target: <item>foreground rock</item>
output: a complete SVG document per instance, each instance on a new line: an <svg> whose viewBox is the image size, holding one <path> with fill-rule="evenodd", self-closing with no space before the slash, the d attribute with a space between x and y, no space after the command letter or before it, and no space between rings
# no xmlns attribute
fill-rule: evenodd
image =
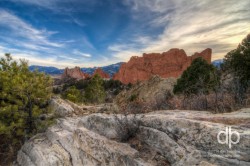
<svg viewBox="0 0 250 166"><path fill-rule="evenodd" d="M76 166L83 165L106 165L121 166L125 165L129 166L142 165L230 165L250 165L250 130L250 109L244 109L236 112L224 114L212 114L207 112L189 111L158 111L142 115L137 119L141 124L134 141L126 143L121 143L116 141L118 137L117 132L117 128L119 124L112 115L102 114L94 114L83 117L74 117L59 119L57 125L50 128L43 134L37 135L27 142L25 144L19 152L16 165L27 166L39 165L37 166L72 165ZM217 135L219 131L224 130L228 125L232 126L232 130L240 133L240 142L236 145L232 145L231 149L225 144L219 144L217 140Z"/></svg>
<svg viewBox="0 0 250 166"><path fill-rule="evenodd" d="M127 63L122 64L119 71L114 75L114 79L116 80L120 80L123 84L133 83L133 84L139 81L142 81L147 80L154 75L158 75L163 78L175 77L175 78L179 77L182 73L191 63L195 58L200 57L204 58L207 62L211 63L211 56L212 50L208 48L203 51L200 53L195 53L195 54L191 56L187 56L184 50L175 48L163 53L162 54L158 53L145 54L144 53L142 57L133 56Z"/></svg>

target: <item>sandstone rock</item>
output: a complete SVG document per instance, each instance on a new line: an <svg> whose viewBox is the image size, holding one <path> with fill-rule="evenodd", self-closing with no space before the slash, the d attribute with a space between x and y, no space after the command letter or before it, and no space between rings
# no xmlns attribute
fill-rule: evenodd
<svg viewBox="0 0 250 166"><path fill-rule="evenodd" d="M66 68L65 68L64 72L61 77L64 79L65 78L70 78L81 79L85 79L88 75L86 74L81 71L80 67L77 67L70 69L68 67Z"/></svg>
<svg viewBox="0 0 250 166"><path fill-rule="evenodd" d="M101 68L98 68L94 71L93 76L97 74L102 78L107 79L111 78L110 77L110 75L104 72Z"/></svg>
<svg viewBox="0 0 250 166"><path fill-rule="evenodd" d="M83 73L86 79L87 78L91 78L91 75L87 73Z"/></svg>
<svg viewBox="0 0 250 166"><path fill-rule="evenodd" d="M200 53L195 53L195 54L191 56L187 56L184 50L175 48L161 54L160 53L156 53L146 54L144 53L142 57L135 57L137 56L131 57L131 59L126 63L122 64L119 71L115 74L113 78L116 80L120 80L121 82L126 84L131 83L135 83L139 81L142 81L147 80L154 75L158 75L163 78L174 77L176 78L180 76L184 70L188 67L195 58L200 57L204 58L207 62L211 63L211 54L212 50L208 48L203 51Z"/></svg>
<svg viewBox="0 0 250 166"><path fill-rule="evenodd" d="M145 157L141 156L142 151L126 144L115 141L117 137L116 129L119 124L114 120L114 116L103 114L94 114L83 117L67 118L58 120L58 124L48 129L46 133L37 135L25 143L25 144L18 153L16 165L24 166L37 165L37 166L72 165L76 166L81 165L102 165L123 166L127 165L132 166L143 165L157 165L160 158L167 160L172 165L229 165L250 165L249 128L247 124L250 120L250 109L244 109L236 112L223 114L213 114L203 111L181 111L177 110L169 111L158 111L146 114L137 119L142 122L136 138L141 142L151 151L155 151L154 155ZM217 135L219 131L224 130L227 125L223 123L228 119L231 120L232 118L236 119L231 129L240 133L240 142L229 149L228 144L219 144L217 140ZM213 122L212 119L217 119L224 118L224 122Z"/></svg>

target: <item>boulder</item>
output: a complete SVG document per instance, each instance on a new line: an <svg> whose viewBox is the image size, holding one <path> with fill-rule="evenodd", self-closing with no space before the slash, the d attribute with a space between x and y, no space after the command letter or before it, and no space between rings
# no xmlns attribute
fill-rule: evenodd
<svg viewBox="0 0 250 166"><path fill-rule="evenodd" d="M163 78L174 77L176 78L180 76L184 70L188 67L195 58L200 57L204 58L207 62L211 63L211 55L212 51L209 47L200 53L195 53L195 54L191 56L187 56L184 50L175 48L174 49L170 49L169 51L161 53L152 53L148 54L144 53L142 57L133 56L127 63L123 63L120 68L118 72L114 75L113 79L118 80L125 84L131 83L133 84L139 81L142 81L147 80L154 75L158 75Z"/></svg>

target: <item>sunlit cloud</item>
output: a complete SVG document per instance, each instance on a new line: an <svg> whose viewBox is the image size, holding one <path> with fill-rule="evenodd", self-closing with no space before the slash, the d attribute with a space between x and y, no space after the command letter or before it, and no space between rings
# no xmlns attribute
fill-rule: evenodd
<svg viewBox="0 0 250 166"><path fill-rule="evenodd" d="M222 58L228 52L237 47L238 43L250 32L250 11L248 8L250 1L244 0L240 0L236 2L233 0L222 0L215 2L211 0L188 0L123 0L119 1L113 0L105 1L89 0L4 0L0 2L0 50L1 56L6 52L10 52L14 56L18 58L25 58L29 60L31 64L50 65L58 67L70 67L79 66L84 67L97 66L101 66L128 60L132 56L141 56L143 52L148 53L154 52L159 53L164 52L172 48L179 48L184 49L187 55L191 55L195 52L199 52L207 48L212 48L213 52L213 60ZM29 16L25 12L30 11Z"/></svg>
<svg viewBox="0 0 250 166"><path fill-rule="evenodd" d="M156 39L151 39L150 33L144 36L135 37L133 46L130 44L122 43L119 45L115 44L110 46L110 50L114 52L114 57L119 57L124 60L124 59L128 60L133 53L134 55L136 51L138 56L143 52L163 52L168 50L171 48L184 48L188 55L192 55L194 52L198 52L208 47L213 48L213 59L223 58L224 55L231 50L237 47L238 43L250 32L250 10L246 10L246 6L250 6L250 1L240 0L236 2L232 0L224 0L216 2L209 0L205 1L193 0L188 1L180 0L176 1L166 0L158 0L154 1L146 0L125 0L126 4L131 6L134 15L138 15L135 19L143 19L145 16L144 12L158 13L153 17L151 19L151 25L154 27L159 27L163 26L164 30L160 33ZM111 48L119 48L120 46L124 50L116 50ZM138 45L145 46L138 49Z"/></svg>

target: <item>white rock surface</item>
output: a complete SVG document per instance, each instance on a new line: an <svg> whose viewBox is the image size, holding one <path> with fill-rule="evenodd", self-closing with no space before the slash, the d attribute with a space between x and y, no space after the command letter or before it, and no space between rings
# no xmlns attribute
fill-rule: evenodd
<svg viewBox="0 0 250 166"><path fill-rule="evenodd" d="M85 165L90 166L104 166L108 165L113 166L122 166L163 165L156 162L155 156L161 157L172 165L201 165L205 166L218 165L250 165L250 109L244 109L236 112L224 114L212 114L207 112L195 111L159 111L146 114L140 119L141 125L136 137L141 142L158 155L152 156L147 160L140 155L141 151L133 148L128 144L115 141L117 137L116 128L118 124L113 115L99 114L94 114L83 117L71 117L59 119L56 125L48 129L46 133L37 135L27 142L25 144L19 152L17 158L16 165L27 166L57 166L61 165L70 166L70 165L77 166ZM228 126L232 126L232 130L240 133L240 142L236 145L232 145L232 149L229 149L228 145L217 143L217 135L219 131L224 130Z"/></svg>

